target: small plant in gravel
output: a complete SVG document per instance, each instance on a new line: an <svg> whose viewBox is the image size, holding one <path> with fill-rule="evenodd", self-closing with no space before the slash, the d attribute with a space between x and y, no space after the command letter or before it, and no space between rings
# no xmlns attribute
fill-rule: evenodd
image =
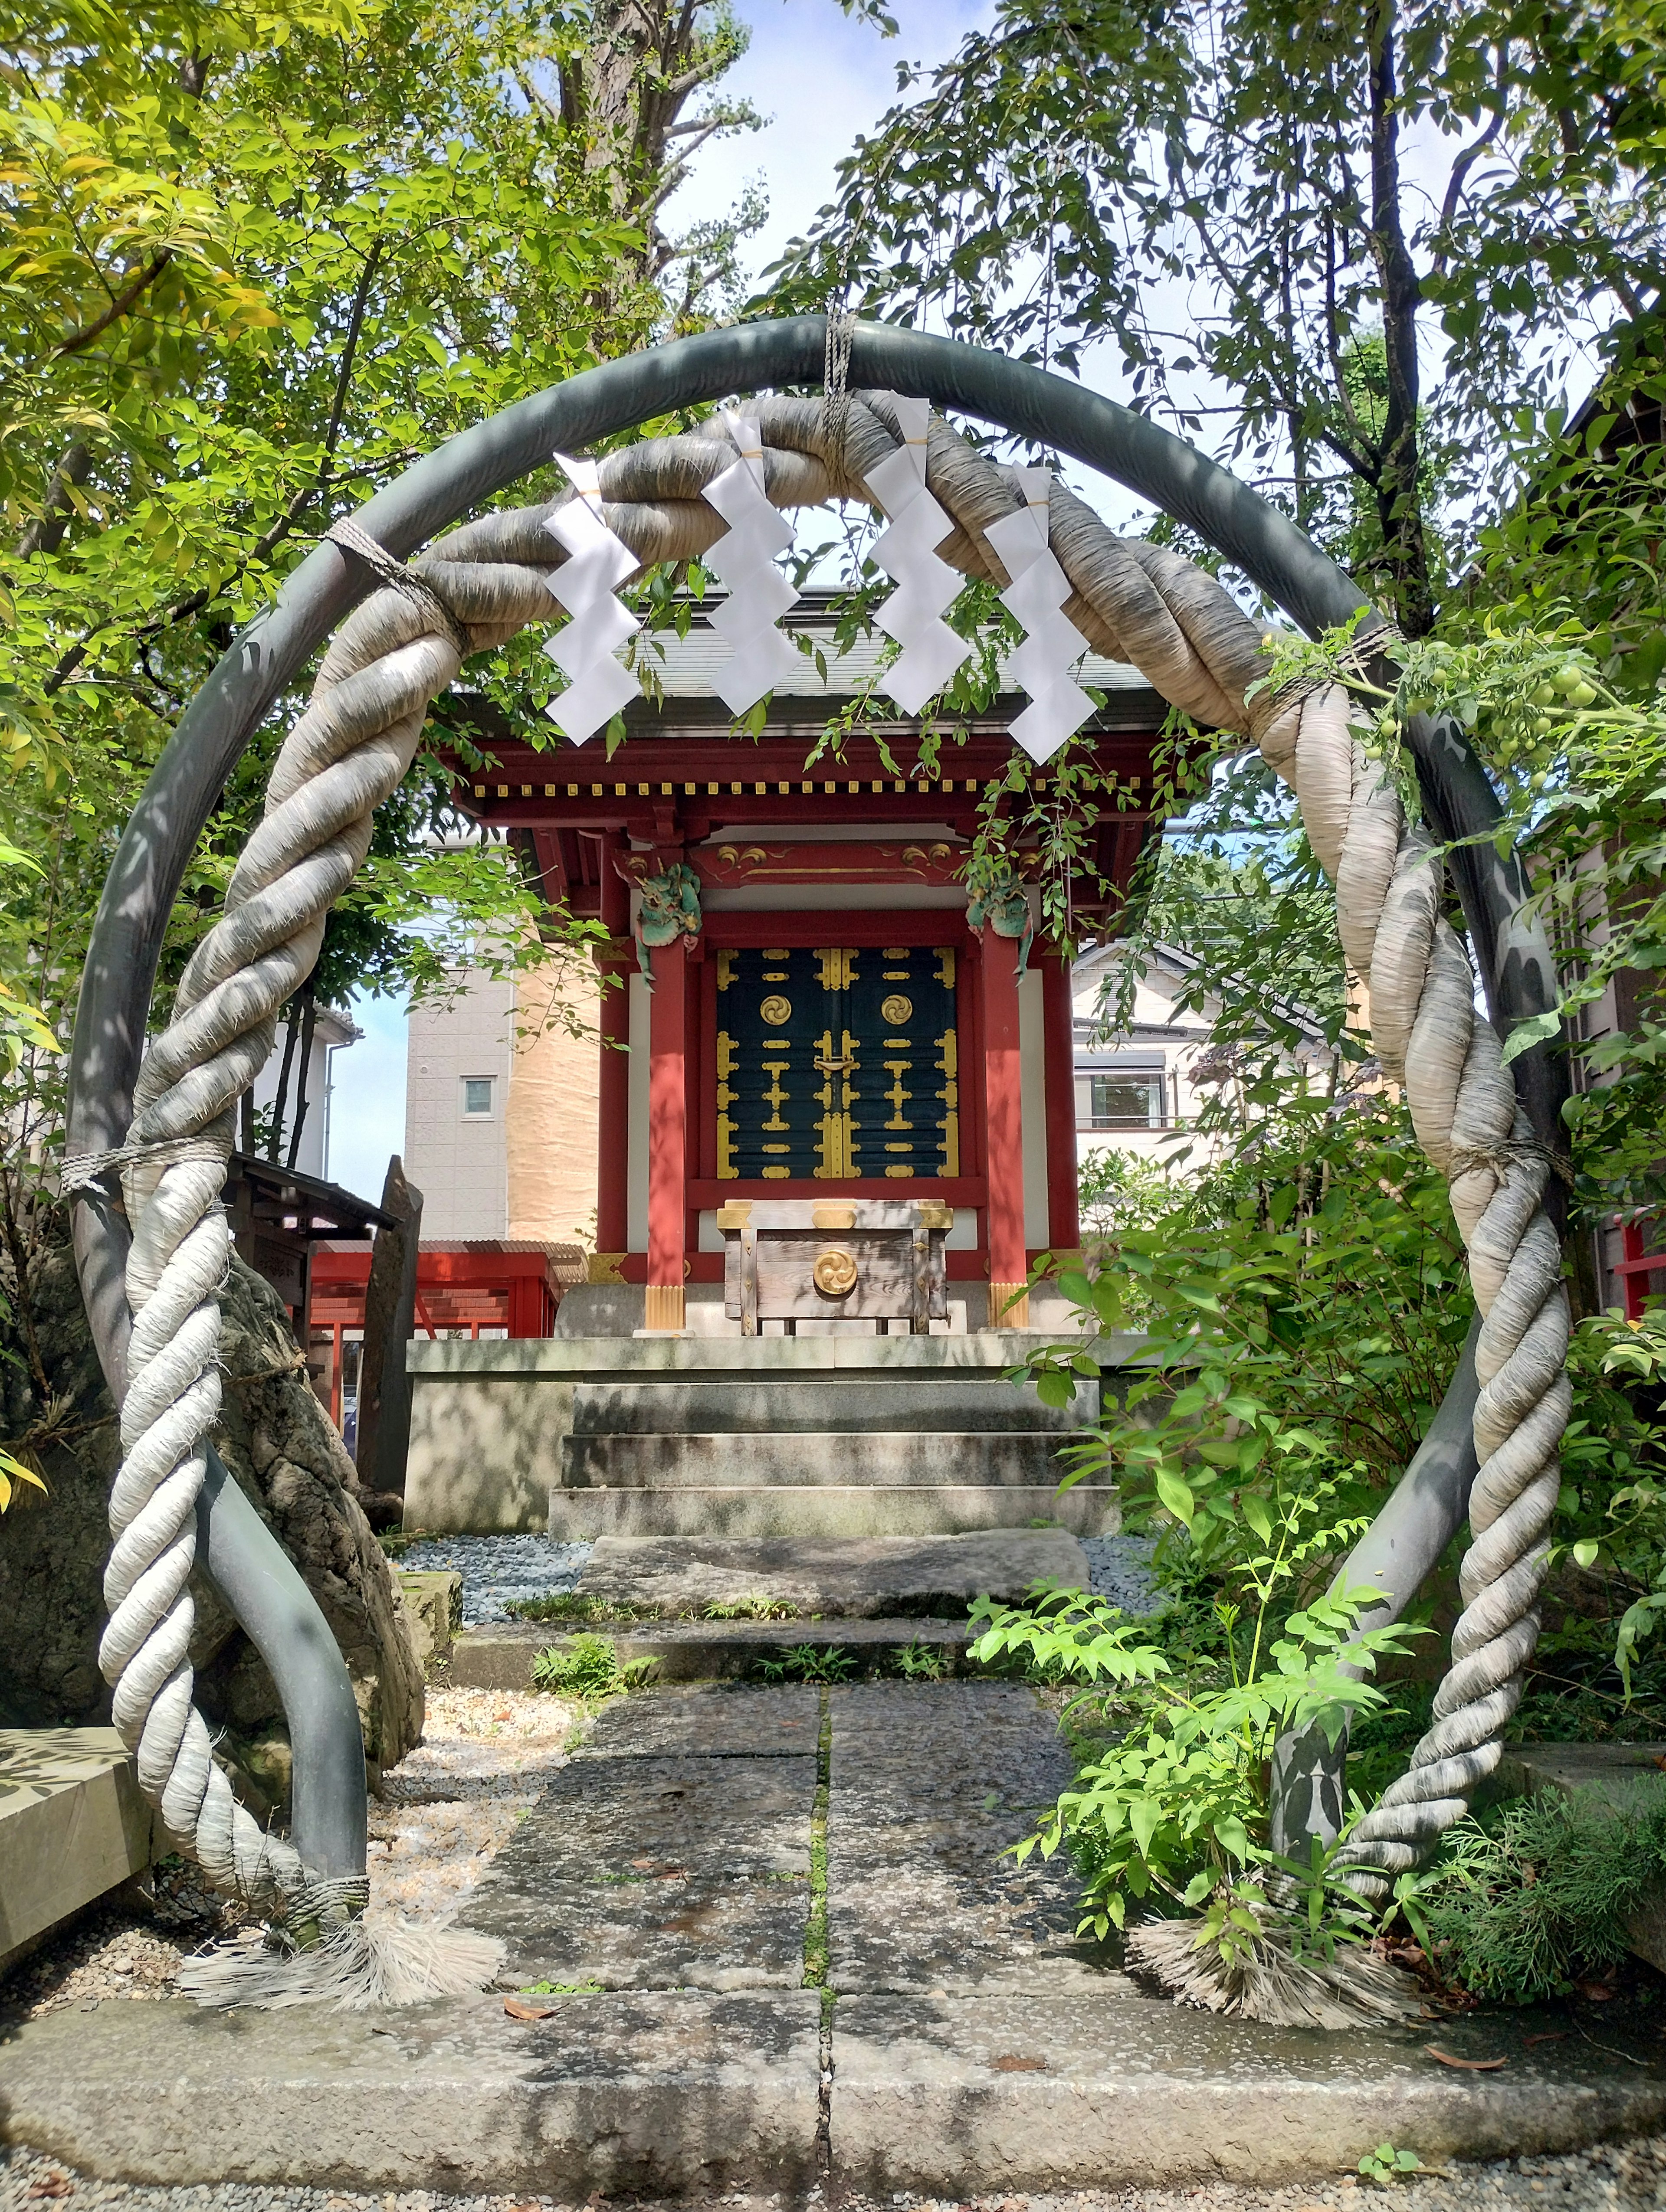
<svg viewBox="0 0 1666 2212"><path fill-rule="evenodd" d="M613 1638L580 1632L565 1647L550 1646L536 1654L531 1676L535 1689L576 1697L588 1706L642 1686L653 1673L656 1662L644 1657L620 1662Z"/></svg>
<svg viewBox="0 0 1666 2212"><path fill-rule="evenodd" d="M1364 2177L1384 2187L1391 2186L1403 2176L1421 2171L1421 2162L1415 2153L1385 2142L1360 2158L1357 2170Z"/></svg>
<svg viewBox="0 0 1666 2212"><path fill-rule="evenodd" d="M745 1594L733 1600L714 1601L704 1607L703 1619L713 1621L736 1620L769 1620L799 1617L800 1609L791 1601L756 1592Z"/></svg>
<svg viewBox="0 0 1666 2212"><path fill-rule="evenodd" d="M949 1659L943 1648L916 1638L899 1649L893 1656L896 1673L906 1680L933 1681L943 1680L949 1672Z"/></svg>
<svg viewBox="0 0 1666 2212"><path fill-rule="evenodd" d="M518 1993L522 1997L572 1994L604 1994L604 1984L592 1978L578 1981L561 1982L544 1979L521 1989Z"/></svg>
<svg viewBox="0 0 1666 2212"><path fill-rule="evenodd" d="M630 1624L641 1620L660 1618L656 1607L570 1591L507 1601L502 1610L512 1618L537 1622Z"/></svg>
<svg viewBox="0 0 1666 2212"><path fill-rule="evenodd" d="M757 1673L766 1681L836 1684L847 1680L856 1669L855 1656L842 1647L806 1644L786 1649L773 1657L760 1658Z"/></svg>

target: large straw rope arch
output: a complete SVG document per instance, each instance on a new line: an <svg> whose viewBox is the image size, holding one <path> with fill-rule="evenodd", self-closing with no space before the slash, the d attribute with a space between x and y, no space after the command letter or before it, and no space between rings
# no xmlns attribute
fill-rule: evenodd
<svg viewBox="0 0 1666 2212"><path fill-rule="evenodd" d="M77 1015L70 1139L83 1288L120 1411L125 1458L113 1489L103 1665L144 1788L174 1838L226 1888L280 1904L320 1874L354 1875L350 1814L303 1833L299 1745L295 1843L268 1838L234 1802L192 1701L191 1577L208 1437L219 1405L217 1297L229 1246L219 1197L238 1100L270 1053L277 1010L312 969L328 914L366 855L374 811L408 772L429 708L473 653L559 616L545 580L563 556L542 524L556 503L493 511L449 532L401 573L396 556L529 468L670 409L769 384L818 381L825 324L813 316L685 341L575 380L453 441L359 511L350 544L374 539L386 558L321 545L232 651L187 714L131 822L111 873ZM1252 742L1291 787L1336 896L1343 952L1370 986L1376 1046L1388 1075L1404 1085L1419 1141L1447 1179L1480 1309L1471 1530L1452 1664L1408 1771L1352 1836L1346 1854L1367 1892L1422 1858L1493 1767L1531 1653L1570 1393L1563 1366L1570 1326L1556 1236L1541 1207L1547 1164L1475 995L1468 957L1442 915L1443 869L1378 763L1358 742L1340 689L1244 700L1266 668L1261 634L1217 583L1175 553L1114 535L1079 499L1055 489L1050 544L1073 589L1065 612L1100 651L1132 663L1176 706ZM1098 460L1205 532L1311 623L1327 562L1229 477L1150 424L1056 379L947 343L858 326L852 337L850 400L835 434L822 401L781 397L757 402L770 500L785 507L871 498L863 480L901 439L883 380ZM264 817L240 860L219 921L188 963L172 1022L137 1064L159 935L189 853L232 762L336 618L351 606L272 772ZM700 492L736 455L720 422L622 449L600 463L607 523L648 564L701 554L724 527ZM1006 471L933 417L927 483L957 526L940 553L967 574L1007 581L986 529L1020 502ZM110 1201L107 1177L119 1170L126 1222Z"/></svg>

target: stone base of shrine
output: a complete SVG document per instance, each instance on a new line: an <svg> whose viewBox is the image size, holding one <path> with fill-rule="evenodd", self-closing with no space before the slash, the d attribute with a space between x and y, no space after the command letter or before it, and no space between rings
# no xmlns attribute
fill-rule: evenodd
<svg viewBox="0 0 1666 2212"><path fill-rule="evenodd" d="M446 1534L544 1529L557 1536L925 1534L1051 1522L1091 1535L1115 1531L1116 1499L1100 1477L1060 1497L1055 1486L1069 1468L1059 1449L1099 1414L1100 1396L1144 1352L1140 1337L1095 1340L1092 1348L1107 1382L1082 1381L1071 1405L1053 1409L1006 1376L1046 1334L1001 1330L956 1336L616 1337L413 1343L409 1352L413 1414L405 1491L405 1526Z"/></svg>

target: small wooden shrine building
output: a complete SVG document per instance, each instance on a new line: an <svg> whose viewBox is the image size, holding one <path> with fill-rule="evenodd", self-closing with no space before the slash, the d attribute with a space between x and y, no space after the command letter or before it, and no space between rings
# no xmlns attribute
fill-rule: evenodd
<svg viewBox="0 0 1666 2212"><path fill-rule="evenodd" d="M479 823L524 842L551 905L605 925L599 1078L596 1237L590 1280L643 1284L648 1330L683 1329L687 1285L724 1280L727 1237L753 1202L926 1200L943 1231L947 1279L966 1297L972 1326L1025 1326L1022 1288L1035 1255L1078 1245L1073 1012L1069 963L1059 945L970 921L964 869L984 800L1004 781L1023 694L1015 687L965 721L941 716L933 771L921 764L925 724L869 692L882 637L838 650L830 593L803 597L782 627L812 641L800 678L775 689L756 735L740 729L710 684L723 644L696 611L685 638L662 634L649 652L653 692L626 708L623 744L524 743L486 702L458 702L492 765L468 771L457 799ZM1116 787L1090 837L1071 896L1079 935L1104 938L1151 831L1152 760L1166 707L1133 670L1091 655L1079 680L1106 697L1085 735ZM1040 898L1028 890L1029 925L1039 931ZM836 751L826 733L849 724Z"/></svg>

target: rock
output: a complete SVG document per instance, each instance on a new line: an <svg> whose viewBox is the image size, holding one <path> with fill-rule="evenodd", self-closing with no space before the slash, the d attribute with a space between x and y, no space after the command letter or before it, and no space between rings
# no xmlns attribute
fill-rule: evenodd
<svg viewBox="0 0 1666 2212"><path fill-rule="evenodd" d="M48 1243L29 1273L30 1313L52 1395L48 1428L15 1321L0 1322L0 1438L33 1435L50 1495L13 1508L0 1522L0 1723L21 1727L107 1723L111 1697L98 1669L97 1646L106 1616L101 1584L109 1542L106 1500L120 1449L113 1409L93 1348L67 1243ZM360 1505L354 1464L310 1386L283 1308L266 1282L234 1258L222 1302L225 1398L216 1445L228 1468L300 1568L337 1641L353 1678L372 1774L395 1763L421 1739L423 1678L397 1584ZM198 1578L193 1656L200 1708L220 1739L220 1755L250 1807L264 1818L287 1802L290 1753L280 1702L267 1670L246 1638Z"/></svg>
<svg viewBox="0 0 1666 2212"><path fill-rule="evenodd" d="M426 1668L430 1662L447 1661L452 1654L453 1635L462 1626L463 1577L456 1571L401 1569L395 1572L419 1662Z"/></svg>

